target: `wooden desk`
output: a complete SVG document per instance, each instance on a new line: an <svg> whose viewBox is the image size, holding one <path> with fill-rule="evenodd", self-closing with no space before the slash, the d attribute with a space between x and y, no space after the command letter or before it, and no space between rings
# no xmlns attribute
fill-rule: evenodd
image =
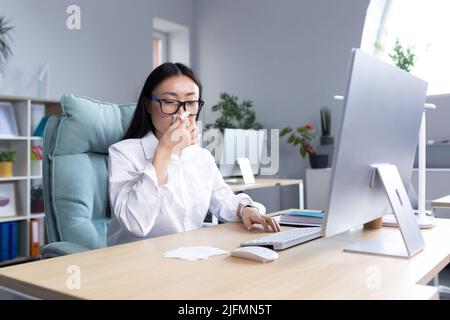
<svg viewBox="0 0 450 320"><path fill-rule="evenodd" d="M279 259L269 264L235 258L225 255L212 257L204 261L187 262L183 260L163 258L163 252L183 246L202 246L209 245L228 250L238 247L240 242L264 235L259 231L247 232L240 223L229 223L177 234L56 258L0 269L0 285L40 298L123 299L430 299L437 298L437 288L426 286L450 261L450 221L438 219L436 228L422 230L427 248L410 259L386 257L343 252L344 246L361 239L382 239L387 242L401 240L398 228L385 228L369 231L356 231L329 238L322 238L279 252ZM79 266L81 273L81 286L79 290L67 288L66 284L70 276L67 269L71 266Z"/></svg>
<svg viewBox="0 0 450 320"><path fill-rule="evenodd" d="M441 207L450 208L450 195L432 201L432 207Z"/></svg>

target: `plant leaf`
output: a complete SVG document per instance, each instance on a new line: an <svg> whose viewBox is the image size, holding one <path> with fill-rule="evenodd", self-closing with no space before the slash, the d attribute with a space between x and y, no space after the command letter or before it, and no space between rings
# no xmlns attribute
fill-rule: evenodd
<svg viewBox="0 0 450 320"><path fill-rule="evenodd" d="M291 132L292 132L292 128L288 127L286 127L282 129L280 133L280 137L282 137Z"/></svg>
<svg viewBox="0 0 450 320"><path fill-rule="evenodd" d="M288 139L287 143L288 142L289 143L293 143L295 141L296 137L294 133L292 133Z"/></svg>
<svg viewBox="0 0 450 320"><path fill-rule="evenodd" d="M300 153L303 158L305 158L306 154L307 154L306 150L302 147L300 149Z"/></svg>
<svg viewBox="0 0 450 320"><path fill-rule="evenodd" d="M294 142L294 146L295 146L299 145L302 141L303 140L299 137L297 137Z"/></svg>

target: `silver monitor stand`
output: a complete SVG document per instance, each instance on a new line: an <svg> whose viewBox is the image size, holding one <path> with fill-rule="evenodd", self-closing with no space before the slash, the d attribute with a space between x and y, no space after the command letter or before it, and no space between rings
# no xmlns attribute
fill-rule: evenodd
<svg viewBox="0 0 450 320"><path fill-rule="evenodd" d="M410 201L398 170L396 166L391 164L375 164L372 173L370 184L371 187L375 187L380 180L385 190L391 206L398 223L402 235L403 243L395 241L389 243L373 241L362 241L354 244L344 249L344 251L352 252L367 253L382 255L402 257L410 257L422 250L425 246L424 241L415 217L413 211Z"/></svg>

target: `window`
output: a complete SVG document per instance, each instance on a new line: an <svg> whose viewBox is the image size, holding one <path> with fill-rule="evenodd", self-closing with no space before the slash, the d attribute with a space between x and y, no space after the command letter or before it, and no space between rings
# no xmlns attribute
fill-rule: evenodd
<svg viewBox="0 0 450 320"><path fill-rule="evenodd" d="M188 66L190 65L189 29L186 27L173 22L156 17L153 17L153 63L154 68L165 62L181 62Z"/></svg>
<svg viewBox="0 0 450 320"><path fill-rule="evenodd" d="M428 95L450 93L450 46L448 39L448 33L450 29L450 20L447 15L450 10L450 1L446 0L372 0L368 10L361 48L366 51L371 52L386 61L392 63L392 60L389 56L398 38L403 47L412 47L416 56L416 61L411 73L429 82ZM379 47L374 46L378 43Z"/></svg>
<svg viewBox="0 0 450 320"><path fill-rule="evenodd" d="M153 62L153 66L154 70L156 68L163 63L168 61L168 35L165 33L157 31L154 31L153 34L152 46Z"/></svg>

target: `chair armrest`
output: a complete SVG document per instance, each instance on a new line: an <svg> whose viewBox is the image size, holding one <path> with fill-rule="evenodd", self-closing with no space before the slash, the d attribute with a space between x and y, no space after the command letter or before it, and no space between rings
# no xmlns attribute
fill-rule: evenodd
<svg viewBox="0 0 450 320"><path fill-rule="evenodd" d="M70 242L54 242L49 244L42 246L41 249L41 255L43 259L73 254L78 253L90 250L90 249L82 245Z"/></svg>

